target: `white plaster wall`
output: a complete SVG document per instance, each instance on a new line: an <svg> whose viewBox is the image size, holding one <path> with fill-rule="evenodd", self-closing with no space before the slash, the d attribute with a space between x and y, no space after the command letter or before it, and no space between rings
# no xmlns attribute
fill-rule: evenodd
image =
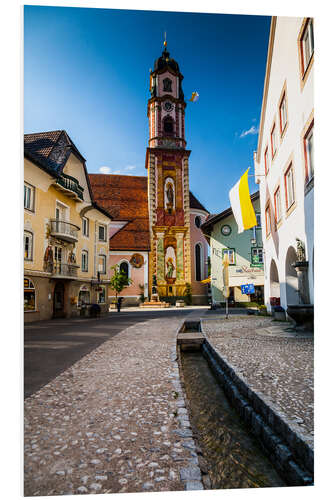
<svg viewBox="0 0 333 500"><path fill-rule="evenodd" d="M286 253L290 245L296 248L296 238L300 238L306 244L307 258L310 264L309 273L309 279L312 274L313 222L313 189L304 200L305 171L303 149L302 132L313 110L313 66L302 91L301 87L297 39L304 19L283 17L277 19L267 100L266 112L263 118L262 146L257 156L256 172L262 176L257 178L260 182L261 215L263 227L265 226L265 209L267 201L270 200L272 219L274 212L274 191L280 182L282 214L282 224L269 238L265 238L265 230L263 230L263 238L265 257L265 301L269 308L270 286L270 265L272 258L276 262L279 274L281 306L286 307L285 266ZM296 207L294 211L287 217L285 201L284 172L288 165L291 158L293 162L294 172ZM279 102L285 81L286 87L288 114L288 124L284 137L280 140L279 117ZM274 160L271 160L270 143L270 133L275 118L277 129L277 150ZM269 173L265 178L264 155L267 143L269 147ZM313 278L309 280L311 301L313 301Z"/></svg>

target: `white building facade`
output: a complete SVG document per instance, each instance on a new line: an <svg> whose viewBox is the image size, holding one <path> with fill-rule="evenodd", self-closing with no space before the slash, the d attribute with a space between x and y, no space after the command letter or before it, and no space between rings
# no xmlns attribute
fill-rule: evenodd
<svg viewBox="0 0 333 500"><path fill-rule="evenodd" d="M256 182L259 186L263 236L265 285L265 303L270 311L273 305L280 305L286 309L290 305L305 303L313 304L314 300L314 218L313 214L314 179L313 141L314 119L313 74L314 53L313 18L304 18L272 17L263 98L257 151L254 155ZM299 255L303 255L303 264L302 287L300 283L300 276L293 264L301 259Z"/></svg>

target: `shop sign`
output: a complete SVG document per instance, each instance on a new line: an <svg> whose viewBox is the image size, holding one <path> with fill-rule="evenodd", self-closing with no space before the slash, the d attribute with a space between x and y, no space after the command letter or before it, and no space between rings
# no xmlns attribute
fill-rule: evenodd
<svg viewBox="0 0 333 500"><path fill-rule="evenodd" d="M253 284L243 284L245 285L241 285L241 293L244 294L249 294L247 295L253 294L255 293L255 289Z"/></svg>
<svg viewBox="0 0 333 500"><path fill-rule="evenodd" d="M237 268L236 271L236 273L262 273L262 269L260 268L253 268L245 266L240 267L242 268Z"/></svg>

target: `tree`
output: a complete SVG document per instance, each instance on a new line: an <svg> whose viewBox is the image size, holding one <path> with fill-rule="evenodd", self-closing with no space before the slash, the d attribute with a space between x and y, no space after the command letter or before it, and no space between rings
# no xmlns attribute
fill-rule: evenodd
<svg viewBox="0 0 333 500"><path fill-rule="evenodd" d="M126 275L122 270L121 272L119 265L116 265L111 267L111 271L114 273L110 280L110 288L116 292L116 300L119 293L120 294L124 288L130 285L133 281L129 278Z"/></svg>

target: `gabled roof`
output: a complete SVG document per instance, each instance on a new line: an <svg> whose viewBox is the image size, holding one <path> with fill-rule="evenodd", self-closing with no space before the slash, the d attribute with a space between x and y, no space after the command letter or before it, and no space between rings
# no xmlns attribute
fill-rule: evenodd
<svg viewBox="0 0 333 500"><path fill-rule="evenodd" d="M203 232L210 233L212 230L214 225L232 214L232 208L230 207L218 214L209 216L207 220L201 225L201 230L202 228ZM252 202L258 199L259 199L259 191L257 191L250 196Z"/></svg>
<svg viewBox="0 0 333 500"><path fill-rule="evenodd" d="M58 176L62 171L71 152L84 164L85 159L78 150L73 142L70 138L65 130L55 130L57 131L52 131L27 134L24 135L24 155L32 161L52 175Z"/></svg>
<svg viewBox="0 0 333 500"><path fill-rule="evenodd" d="M105 174L89 174L89 177L94 197L97 203L110 213L115 220L128 221L128 223L110 238L110 250L137 250L146 251L150 249L149 219L148 206L147 177Z"/></svg>
<svg viewBox="0 0 333 500"><path fill-rule="evenodd" d="M197 209L204 211L208 213L210 212L199 202L199 201L193 194L190 190L189 194L190 196L190 208Z"/></svg>

